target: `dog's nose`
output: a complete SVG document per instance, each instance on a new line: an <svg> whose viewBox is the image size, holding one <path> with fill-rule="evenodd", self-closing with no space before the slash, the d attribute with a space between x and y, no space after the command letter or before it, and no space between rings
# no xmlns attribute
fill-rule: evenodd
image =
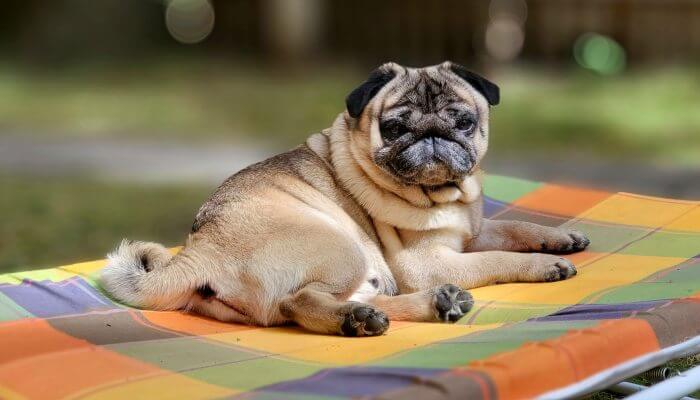
<svg viewBox="0 0 700 400"><path fill-rule="evenodd" d="M430 127L422 131L421 136L422 137L441 138L452 139L452 134L451 130L438 127Z"/></svg>

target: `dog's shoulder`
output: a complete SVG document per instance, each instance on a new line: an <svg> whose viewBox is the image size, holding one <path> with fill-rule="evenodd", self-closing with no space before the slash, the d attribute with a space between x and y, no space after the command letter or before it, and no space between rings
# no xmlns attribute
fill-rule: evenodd
<svg viewBox="0 0 700 400"><path fill-rule="evenodd" d="M237 172L229 177L222 183L215 190L199 209L192 227L192 232L199 231L203 226L216 220L225 208L233 204L243 204L247 202L256 201L256 197L271 186L293 181L305 180L304 174L308 173L315 177L323 176L324 163L314 153L303 146L293 149L253 164Z"/></svg>
<svg viewBox="0 0 700 400"><path fill-rule="evenodd" d="M317 151L318 147L313 149L306 143L295 148L249 166L233 175L221 184L201 207L195 218L192 228L192 232L198 231L205 225L216 221L225 209L233 204L248 204L259 201L259 197L268 195L271 188L289 193L303 199L308 194L321 195L337 205L361 225L368 229L369 220L366 213L337 181L330 163Z"/></svg>

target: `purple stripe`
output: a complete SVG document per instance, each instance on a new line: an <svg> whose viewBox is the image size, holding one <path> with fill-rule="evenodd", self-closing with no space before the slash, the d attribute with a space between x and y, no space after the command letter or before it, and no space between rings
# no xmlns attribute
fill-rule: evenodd
<svg viewBox="0 0 700 400"><path fill-rule="evenodd" d="M552 321L596 320L609 319L616 319L628 317L635 312L646 311L668 302L668 300L657 300L655 301L647 301L617 304L579 304L568 307L557 312L544 317L535 318L528 320L537 322Z"/></svg>
<svg viewBox="0 0 700 400"><path fill-rule="evenodd" d="M484 200L483 205L483 217L488 218L505 209L509 205L486 196L484 196L483 199Z"/></svg>
<svg viewBox="0 0 700 400"><path fill-rule="evenodd" d="M80 277L74 277L59 282L55 282L47 280L37 281L26 279L19 285L0 285L0 291L17 304L37 317L44 318L66 315L81 314L96 310L116 309L118 307L96 290Z"/></svg>
<svg viewBox="0 0 700 400"><path fill-rule="evenodd" d="M423 378L429 378L448 370L445 369L402 368L362 367L341 368L325 369L307 378L278 383L255 390L255 392L266 392L293 393L311 395L346 396L369 396L408 386Z"/></svg>

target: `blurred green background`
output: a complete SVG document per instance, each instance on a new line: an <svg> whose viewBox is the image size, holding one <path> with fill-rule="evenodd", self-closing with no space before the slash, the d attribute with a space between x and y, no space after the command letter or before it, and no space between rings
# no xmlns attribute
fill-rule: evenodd
<svg viewBox="0 0 700 400"><path fill-rule="evenodd" d="M414 66L435 64L449 59L466 65L496 81L502 89L502 104L493 109L491 146L487 171L536 179L694 199L700 198L700 59L700 3L684 1L532 1L516 0L460 1L222 0L117 0L15 1L4 1L0 23L0 272L37 268L103 257L123 237L178 244L183 240L199 206L223 178L250 163L301 143L309 134L329 126L344 106L344 97L378 65L388 60Z"/></svg>

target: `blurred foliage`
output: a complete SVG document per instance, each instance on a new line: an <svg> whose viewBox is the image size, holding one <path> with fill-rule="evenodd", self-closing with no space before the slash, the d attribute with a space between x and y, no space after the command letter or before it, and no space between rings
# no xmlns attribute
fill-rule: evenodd
<svg viewBox="0 0 700 400"><path fill-rule="evenodd" d="M311 133L329 126L344 106L344 95L361 79L343 70L299 71L261 70L246 66L210 63L206 66L174 61L145 67L125 67L100 73L98 68L73 69L56 74L36 71L28 73L19 69L0 71L0 101L8 106L0 108L0 132L20 131L27 134L58 133L64 135L126 135L138 138L149 136L162 138L191 140L252 139L282 146L296 144Z"/></svg>
<svg viewBox="0 0 700 400"><path fill-rule="evenodd" d="M312 132L328 127L344 107L344 96L365 78L366 72L331 67L292 70L258 69L240 64L195 64L173 60L169 62L102 69L93 65L56 71L0 67L0 135L100 137L122 136L173 141L247 141L282 149L299 143ZM495 71L491 74L502 87L502 104L492 110L491 152L504 156L517 152L527 153L557 151L560 156L579 151L602 157L633 157L700 165L700 79L692 68L677 68L634 72L613 78L596 76L582 71L511 70ZM210 191L206 188L179 186L111 184L76 178L1 177L0 211L5 218L0 226L0 271L48 266L101 257L123 237L175 244L182 241L197 210Z"/></svg>
<svg viewBox="0 0 700 400"><path fill-rule="evenodd" d="M55 266L63 264L102 258L117 245L122 238L156 241L171 245L181 244L189 231L196 212L213 188L182 186L143 186L111 184L75 179L36 178L24 179L16 177L0 176L0 214L3 220L0 226L0 273Z"/></svg>
<svg viewBox="0 0 700 400"><path fill-rule="evenodd" d="M136 138L153 137L171 140L253 140L280 148L296 145L311 133L329 126L344 106L344 96L364 79L366 72L327 67L310 70L263 70L239 65L182 63L174 60L168 63L105 70L91 67L54 73L6 68L0 71L0 131L7 133L83 135L128 135ZM601 77L579 70L553 72L526 69L497 71L492 75L502 88L502 103L492 111L492 148L500 152L531 150L546 151L572 149L601 156L638 158L700 164L700 79L695 68L666 68L628 73L618 77Z"/></svg>
<svg viewBox="0 0 700 400"><path fill-rule="evenodd" d="M638 71L618 77L602 77L579 71L570 75L520 72L502 81L502 105L494 110L492 118L492 144L500 149L516 151L535 147L547 150L577 150L608 157L632 157L700 165L700 113L696 111L700 105L700 77L695 69L671 68L659 70Z"/></svg>

